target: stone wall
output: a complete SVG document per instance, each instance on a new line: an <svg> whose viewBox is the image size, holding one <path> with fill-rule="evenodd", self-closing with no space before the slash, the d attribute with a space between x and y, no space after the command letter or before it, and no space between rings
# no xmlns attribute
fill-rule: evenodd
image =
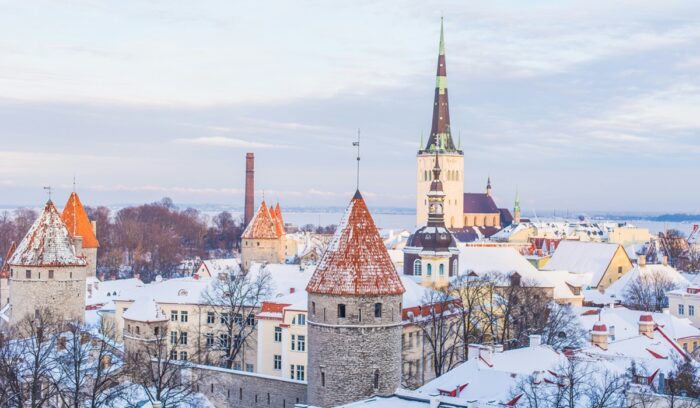
<svg viewBox="0 0 700 408"><path fill-rule="evenodd" d="M36 310L46 308L66 319L83 321L85 312L86 285L85 281L86 267L43 267L11 266L10 287L11 323L15 323L27 315L33 316ZM27 279L26 270L31 271L31 277Z"/></svg>
<svg viewBox="0 0 700 408"><path fill-rule="evenodd" d="M286 408L293 408L295 404L306 404L307 385L305 382L220 368L204 366L196 366L196 369L201 371L200 379L197 390L206 396L217 407L255 408L259 407Z"/></svg>
<svg viewBox="0 0 700 408"><path fill-rule="evenodd" d="M280 239L242 239L241 256L242 266L244 270L248 270L252 262L265 263L284 263L285 257L285 238L284 236Z"/></svg>
<svg viewBox="0 0 700 408"><path fill-rule="evenodd" d="M389 296L360 298L309 294L309 310L311 311L308 323L309 339L307 376L309 384L308 396L310 404L325 407L334 406L355 401L375 395L392 395L400 384L401 376L401 336L402 328L400 316L402 296ZM374 303L382 303L383 312L381 318L374 318ZM344 304L346 308L346 318L339 318L337 314L337 304ZM375 388L375 379L379 382Z"/></svg>

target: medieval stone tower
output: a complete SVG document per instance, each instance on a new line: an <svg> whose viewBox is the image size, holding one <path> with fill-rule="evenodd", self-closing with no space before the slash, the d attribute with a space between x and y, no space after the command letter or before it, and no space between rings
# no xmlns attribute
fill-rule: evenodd
<svg viewBox="0 0 700 408"><path fill-rule="evenodd" d="M72 192L63 210L61 217L68 230L71 237L82 236L82 252L77 255L83 255L87 264L87 276L92 277L96 277L97 254L99 243L96 237L96 223L90 221L76 192Z"/></svg>
<svg viewBox="0 0 700 408"><path fill-rule="evenodd" d="M40 216L35 222L17 248L8 263L10 267L10 322L13 324L27 316L33 316L42 309L46 308L56 315L65 319L83 321L85 312L86 272L86 262L82 255L82 236L71 237L54 204L49 200Z"/></svg>
<svg viewBox="0 0 700 408"><path fill-rule="evenodd" d="M445 195L445 222L448 228L460 228L464 226L463 214L464 192L464 156L459 146L456 147L453 141L450 125L447 82L444 34L442 23L441 27L437 73L431 132L426 144L422 145L417 155L417 185L416 226L425 225L427 221L428 207L427 194L431 186L434 151L438 151L440 155L440 167L443 171L443 178L442 182Z"/></svg>
<svg viewBox="0 0 700 408"><path fill-rule="evenodd" d="M373 220L361 195L358 190L350 203L334 237L307 287L309 316L308 321L309 348L308 379L308 403L315 406L331 407L377 395L392 395L400 384L401 374L401 327L402 295L405 290L374 224Z"/></svg>
<svg viewBox="0 0 700 408"><path fill-rule="evenodd" d="M252 262L267 263L284 263L285 259L285 252L286 236L281 209L279 203L273 208L269 208L264 200L263 200L255 215L242 234L241 247L241 253L242 267L247 272Z"/></svg>

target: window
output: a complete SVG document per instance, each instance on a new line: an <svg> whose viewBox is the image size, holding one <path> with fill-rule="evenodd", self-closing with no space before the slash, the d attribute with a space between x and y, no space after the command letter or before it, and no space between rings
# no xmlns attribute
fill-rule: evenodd
<svg viewBox="0 0 700 408"><path fill-rule="evenodd" d="M305 321L306 317L304 314L300 314L298 315L297 316L297 324L301 326L303 326L305 325Z"/></svg>
<svg viewBox="0 0 700 408"><path fill-rule="evenodd" d="M439 266L439 274L440 276L444 276L444 264L441 263Z"/></svg>
<svg viewBox="0 0 700 408"><path fill-rule="evenodd" d="M230 320L230 314L228 313L222 313L220 317L220 323L226 325L228 325L228 323Z"/></svg>
<svg viewBox="0 0 700 408"><path fill-rule="evenodd" d="M346 316L346 309L344 304L339 304L338 307L338 318L345 318Z"/></svg>
<svg viewBox="0 0 700 408"><path fill-rule="evenodd" d="M237 314L239 313L235 314L234 313L233 319L234 323L239 326L243 324L244 320L242 314Z"/></svg>
<svg viewBox="0 0 700 408"><path fill-rule="evenodd" d="M230 344L230 336L227 334L220 334L219 339L220 348L221 347L227 349L229 349L228 348Z"/></svg>
<svg viewBox="0 0 700 408"><path fill-rule="evenodd" d="M49 270L48 273L49 274L48 277L50 279L54 279L54 270Z"/></svg>
<svg viewBox="0 0 700 408"><path fill-rule="evenodd" d="M213 312L208 312L207 315L207 324L211 324L215 323L215 313Z"/></svg>
<svg viewBox="0 0 700 408"><path fill-rule="evenodd" d="M282 340L282 328L280 327L275 327L274 330L274 341L277 342L281 342Z"/></svg>
<svg viewBox="0 0 700 408"><path fill-rule="evenodd" d="M254 365L249 363L246 363L246 372L253 373L254 371Z"/></svg>
<svg viewBox="0 0 700 408"><path fill-rule="evenodd" d="M26 279L31 279L31 270L26 270L25 273Z"/></svg>
<svg viewBox="0 0 700 408"><path fill-rule="evenodd" d="M173 360L177 360L177 351L175 350L171 350L170 353L170 359Z"/></svg>
<svg viewBox="0 0 700 408"><path fill-rule="evenodd" d="M178 312L176 311L171 311L171 321L176 322L178 321Z"/></svg>
<svg viewBox="0 0 700 408"><path fill-rule="evenodd" d="M208 333L205 335L206 341L206 347L208 348L212 348L214 345L214 337L212 333Z"/></svg>
<svg viewBox="0 0 700 408"><path fill-rule="evenodd" d="M300 381L304 381L305 379L305 366L301 365L297 365L296 368L296 379Z"/></svg>
<svg viewBox="0 0 700 408"><path fill-rule="evenodd" d="M255 324L255 315L252 313L250 313L247 317L246 321L246 325L250 326L254 326Z"/></svg>
<svg viewBox="0 0 700 408"><path fill-rule="evenodd" d="M291 335L291 350L294 351L295 351L296 343L295 345L296 340L296 336L295 335Z"/></svg>
<svg viewBox="0 0 700 408"><path fill-rule="evenodd" d="M321 374L321 383L322 387L325 387L325 372L322 371Z"/></svg>
<svg viewBox="0 0 700 408"><path fill-rule="evenodd" d="M127 326L127 332L130 333L131 333L131 327L129 323Z"/></svg>
<svg viewBox="0 0 700 408"><path fill-rule="evenodd" d="M234 365L234 370L240 371L241 369L241 363L239 362L235 362Z"/></svg>
<svg viewBox="0 0 700 408"><path fill-rule="evenodd" d="M684 315L684 306L683 304L679 304L678 307L678 314L680 315Z"/></svg>
<svg viewBox="0 0 700 408"><path fill-rule="evenodd" d="M154 327L154 334L155 336L159 336L160 334L160 328L161 327L158 326Z"/></svg>
<svg viewBox="0 0 700 408"><path fill-rule="evenodd" d="M188 357L188 353L185 351L181 351L180 354L180 360L185 361L187 361Z"/></svg>
<svg viewBox="0 0 700 408"><path fill-rule="evenodd" d="M315 317L316 311L316 306L315 302L312 302L312 313Z"/></svg>
<svg viewBox="0 0 700 408"><path fill-rule="evenodd" d="M187 345L188 335L188 333L186 332L181 332L180 335L180 344L185 345Z"/></svg>
<svg viewBox="0 0 700 408"><path fill-rule="evenodd" d="M170 341L173 345L177 344L177 339L178 339L176 331L171 331L170 337Z"/></svg>
<svg viewBox="0 0 700 408"><path fill-rule="evenodd" d="M455 259L452 264L452 269L450 273L450 276L453 276L457 274L458 272L458 261L459 260Z"/></svg>
<svg viewBox="0 0 700 408"><path fill-rule="evenodd" d="M282 363L281 356L282 355L274 355L273 358L273 369L276 370L281 370Z"/></svg>
<svg viewBox="0 0 700 408"><path fill-rule="evenodd" d="M295 365L291 364L293 365L290 365L290 378L293 379L294 379L295 369Z"/></svg>
<svg viewBox="0 0 700 408"><path fill-rule="evenodd" d="M136 334L140 334L140 326L135 326L136 332Z"/></svg>
<svg viewBox="0 0 700 408"><path fill-rule="evenodd" d="M375 303L374 308L374 314L375 318L381 318L382 316L382 304L380 303Z"/></svg>
<svg viewBox="0 0 700 408"><path fill-rule="evenodd" d="M184 323L187 322L188 322L188 312L186 311L181 311L180 314L180 321Z"/></svg>
<svg viewBox="0 0 700 408"><path fill-rule="evenodd" d="M376 369L374 373L374 388L377 389L379 388L379 376L380 374L379 369Z"/></svg>
<svg viewBox="0 0 700 408"><path fill-rule="evenodd" d="M619 266L618 269L618 274L622 274L622 266Z"/></svg>
<svg viewBox="0 0 700 408"><path fill-rule="evenodd" d="M689 305L688 308L688 315L690 316L694 316L694 305Z"/></svg>
<svg viewBox="0 0 700 408"><path fill-rule="evenodd" d="M305 336L303 335L299 335L297 338L297 351L304 352L305 350Z"/></svg>
<svg viewBox="0 0 700 408"><path fill-rule="evenodd" d="M72 270L70 273L69 271L69 278L71 278L72 280L73 274Z"/></svg>
<svg viewBox="0 0 700 408"><path fill-rule="evenodd" d="M432 266L433 265L429 264L427 266L427 276L432 276Z"/></svg>
<svg viewBox="0 0 700 408"><path fill-rule="evenodd" d="M417 276L421 276L422 274L422 266L421 261L420 259L416 259L413 264L413 275Z"/></svg>

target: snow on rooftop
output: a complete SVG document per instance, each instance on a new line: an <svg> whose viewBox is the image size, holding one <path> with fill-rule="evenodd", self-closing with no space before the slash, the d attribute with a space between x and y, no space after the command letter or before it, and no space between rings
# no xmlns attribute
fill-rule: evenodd
<svg viewBox="0 0 700 408"><path fill-rule="evenodd" d="M143 297L138 299L132 304L131 304L123 315L123 319L143 322L151 322L168 321L167 317L161 308L152 297Z"/></svg>
<svg viewBox="0 0 700 408"><path fill-rule="evenodd" d="M48 200L42 213L34 223L16 249L8 263L17 266L86 266L86 261L76 253L68 231L53 203Z"/></svg>
<svg viewBox="0 0 700 408"><path fill-rule="evenodd" d="M113 299L118 298L133 293L139 288L143 287L144 283L139 279L135 278L101 281L93 276L86 279L86 307L103 305L109 302Z"/></svg>
<svg viewBox="0 0 700 408"><path fill-rule="evenodd" d="M684 289L691 285L689 281L673 267L667 265L657 264L648 264L643 266L635 265L632 270L622 276L616 281L611 284L605 291L605 295L612 299L623 301L626 292L637 279L647 280L656 279L657 276L674 283L680 289Z"/></svg>
<svg viewBox="0 0 700 408"><path fill-rule="evenodd" d="M591 285L596 287L603 276L620 245L618 244L594 242L566 241L561 241L559 245L544 269L549 270L565 270L576 273L593 273Z"/></svg>

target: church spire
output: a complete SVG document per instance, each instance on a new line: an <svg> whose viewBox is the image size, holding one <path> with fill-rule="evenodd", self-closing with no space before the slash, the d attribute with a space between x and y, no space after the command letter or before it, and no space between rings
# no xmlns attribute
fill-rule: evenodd
<svg viewBox="0 0 700 408"><path fill-rule="evenodd" d="M436 82L436 87L434 100L432 124L431 131L427 144L424 148L425 151L431 151L437 149L446 152L452 152L456 151L451 135L450 124L448 99L444 33L443 21L441 17L441 26L437 69Z"/></svg>
<svg viewBox="0 0 700 408"><path fill-rule="evenodd" d="M514 217L514 221L515 225L520 223L521 214L520 205L519 190L516 186L516 191L514 207L514 214L513 212Z"/></svg>

